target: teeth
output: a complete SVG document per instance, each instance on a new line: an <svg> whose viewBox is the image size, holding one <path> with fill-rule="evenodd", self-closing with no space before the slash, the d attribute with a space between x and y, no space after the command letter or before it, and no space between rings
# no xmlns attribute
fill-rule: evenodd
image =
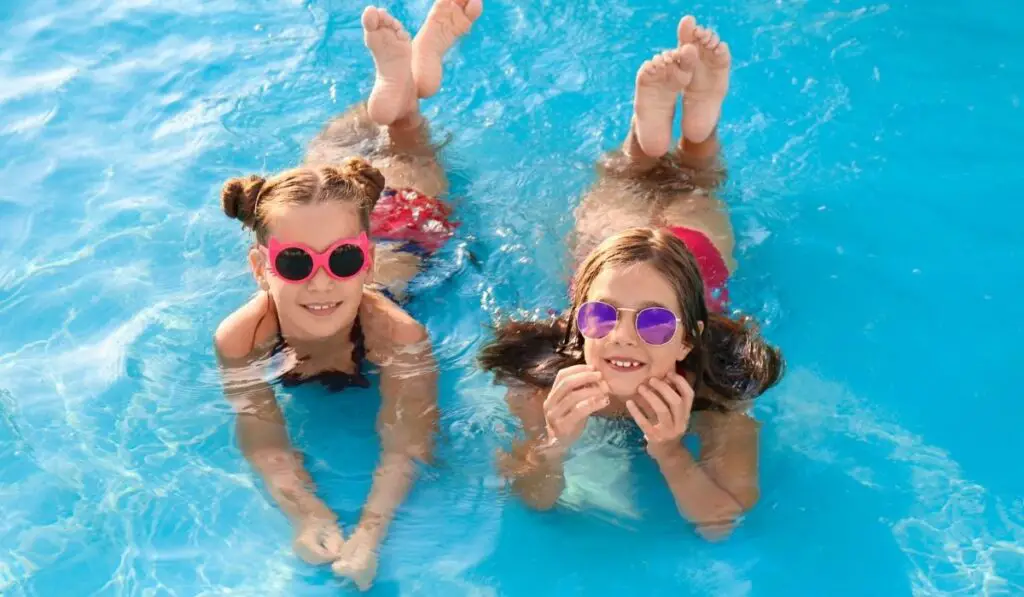
<svg viewBox="0 0 1024 597"><path fill-rule="evenodd" d="M628 361L611 359L610 362L614 365L618 367L625 368L638 368L641 364L634 361Z"/></svg>
<svg viewBox="0 0 1024 597"><path fill-rule="evenodd" d="M335 307L341 303L327 303L325 304L310 304L304 306L311 311L325 311L331 309Z"/></svg>

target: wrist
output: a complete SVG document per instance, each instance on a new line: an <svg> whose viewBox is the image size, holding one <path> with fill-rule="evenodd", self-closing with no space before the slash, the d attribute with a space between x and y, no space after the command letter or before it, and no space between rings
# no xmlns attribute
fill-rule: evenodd
<svg viewBox="0 0 1024 597"><path fill-rule="evenodd" d="M561 468L568 452L568 447L560 442L556 441L548 441L534 446L532 450L528 453L528 458L535 462L554 467Z"/></svg>
<svg viewBox="0 0 1024 597"><path fill-rule="evenodd" d="M365 516L357 525L350 535L349 540L366 545L373 546L379 544L385 533L387 526L387 522L382 519L374 517L368 520Z"/></svg>
<svg viewBox="0 0 1024 597"><path fill-rule="evenodd" d="M675 441L663 442L657 444L649 443L647 447L648 454L662 467L676 465L687 465L693 460L689 456L688 452L679 440Z"/></svg>

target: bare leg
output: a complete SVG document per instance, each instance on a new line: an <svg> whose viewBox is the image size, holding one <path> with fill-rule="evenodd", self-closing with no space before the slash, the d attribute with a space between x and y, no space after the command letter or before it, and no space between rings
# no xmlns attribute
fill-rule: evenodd
<svg viewBox="0 0 1024 597"><path fill-rule="evenodd" d="M710 191L719 185L725 177L720 161L720 147L717 135L717 128L722 106L729 87L731 56L727 43L721 41L714 32L699 25L693 16L687 15L680 20L677 30L677 38L680 46L692 45L698 48L699 59L692 78L683 95L683 113L681 137L677 154L679 164L692 173L692 180L696 186Z"/></svg>
<svg viewBox="0 0 1024 597"><path fill-rule="evenodd" d="M398 121L413 118L411 112L417 112L415 88L411 67L412 50L410 37L401 24L385 10L370 6L365 9L362 16L362 24L364 31L364 43L370 51L375 65L375 82L368 101L368 112L371 119L379 125L388 126Z"/></svg>
<svg viewBox="0 0 1024 597"><path fill-rule="evenodd" d="M459 36L467 32L481 10L480 0L437 0L421 32L412 41L401 24L383 9L367 7L363 14L364 41L373 58L376 69L373 89L367 102L353 107L344 114L330 122L310 144L305 161L309 165L337 163L349 156L363 156L383 173L389 187L398 188L411 187L424 194L437 197L447 194L448 182L431 141L426 121L419 111L419 99L426 96L418 91L417 81L436 81L435 92L442 74L441 58ZM387 245L378 245L374 281L386 287L396 296L402 296L408 283L419 270L420 258L413 254L395 251ZM459 27L450 26L453 19Z"/></svg>
<svg viewBox="0 0 1024 597"><path fill-rule="evenodd" d="M671 139L671 125L680 93L689 85L698 62L698 51L694 45L686 45L662 53L647 61L638 70L635 89L634 108L630 134L625 148L627 155L657 159L668 152Z"/></svg>
<svg viewBox="0 0 1024 597"><path fill-rule="evenodd" d="M577 233L575 251L579 259L603 239L625 228L650 225L655 216L659 197L668 193L692 190L687 181L680 179L679 173L668 168L665 157L670 147L672 121L680 93L690 81L698 60L698 52L694 46L689 45L662 53L645 62L637 72L633 115L629 132L620 152L612 152L600 164L601 175L596 185L584 197L576 211Z"/></svg>
<svg viewBox="0 0 1024 597"><path fill-rule="evenodd" d="M459 38L470 30L471 26L482 14L483 7L482 0L437 0L432 7L423 26L413 41L412 68L419 98L428 98L436 94L440 87L443 70L442 62L444 56Z"/></svg>
<svg viewBox="0 0 1024 597"><path fill-rule="evenodd" d="M681 19L677 31L679 46L693 45L698 49L700 60L686 89L683 97L684 115L682 123L682 136L681 149L701 150L700 144L714 135L721 113L721 107L728 90L731 62L731 55L727 43L721 41L716 33L706 28L699 26L693 16L687 15Z"/></svg>

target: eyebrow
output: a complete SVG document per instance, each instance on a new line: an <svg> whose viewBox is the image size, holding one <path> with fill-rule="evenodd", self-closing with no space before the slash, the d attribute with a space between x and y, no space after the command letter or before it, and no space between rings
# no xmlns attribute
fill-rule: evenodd
<svg viewBox="0 0 1024 597"><path fill-rule="evenodd" d="M670 311L674 311L671 307L655 301L643 301L635 309L637 311L652 307L659 307L664 308ZM600 296L591 300L607 303L617 308L623 308L618 302L608 298Z"/></svg>

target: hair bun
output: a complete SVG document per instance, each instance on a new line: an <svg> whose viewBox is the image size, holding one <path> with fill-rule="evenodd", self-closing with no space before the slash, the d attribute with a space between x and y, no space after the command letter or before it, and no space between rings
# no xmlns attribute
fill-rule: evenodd
<svg viewBox="0 0 1024 597"><path fill-rule="evenodd" d="M222 205L224 212L228 217L239 220L246 226L252 228L256 220L256 207L259 194L267 179L254 175L244 177L232 178L224 183L221 194Z"/></svg>
<svg viewBox="0 0 1024 597"><path fill-rule="evenodd" d="M371 206L376 203L385 186L385 179L382 173L363 158L351 157L343 161L338 169L342 175L358 185L368 196Z"/></svg>

